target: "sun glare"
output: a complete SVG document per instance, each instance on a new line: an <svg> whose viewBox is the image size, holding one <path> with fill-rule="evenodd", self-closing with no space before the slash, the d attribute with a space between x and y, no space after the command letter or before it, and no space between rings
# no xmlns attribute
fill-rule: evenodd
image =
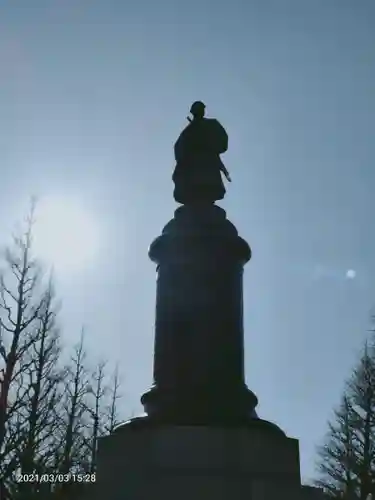
<svg viewBox="0 0 375 500"><path fill-rule="evenodd" d="M68 199L51 197L38 201L35 213L35 223L33 231L33 244L35 255L47 264L61 271L77 270L84 267L94 258L98 248L98 229L94 219L80 204Z"/></svg>

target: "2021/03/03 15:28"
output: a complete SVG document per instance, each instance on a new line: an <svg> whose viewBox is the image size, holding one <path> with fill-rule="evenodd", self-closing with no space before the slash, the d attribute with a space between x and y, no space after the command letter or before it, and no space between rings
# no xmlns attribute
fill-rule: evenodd
<svg viewBox="0 0 375 500"><path fill-rule="evenodd" d="M92 483L96 481L96 473L87 474L77 473L72 473L62 474L64 473L37 474L31 473L33 474L18 474L16 477L16 481L19 483L59 483L75 482L80 483Z"/></svg>

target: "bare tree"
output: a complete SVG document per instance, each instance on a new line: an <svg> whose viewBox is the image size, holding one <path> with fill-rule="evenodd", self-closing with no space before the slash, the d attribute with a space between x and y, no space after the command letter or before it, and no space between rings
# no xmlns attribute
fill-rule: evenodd
<svg viewBox="0 0 375 500"><path fill-rule="evenodd" d="M17 454L19 466L19 473L26 474L36 473L40 475L50 471L54 454L57 445L54 435L57 430L58 421L56 409L62 394L62 371L59 367L60 347L59 331L55 324L56 312L54 305L54 293L51 280L46 294L44 306L38 319L35 341L24 355L28 365L23 376L17 383L25 384L28 396L23 407L18 410L17 421L22 423L17 430L21 439ZM18 498L28 500L39 493L38 485L34 483L20 483Z"/></svg>
<svg viewBox="0 0 375 500"><path fill-rule="evenodd" d="M12 433L18 426L11 428L9 424L23 405L28 395L21 383L16 390L12 391L15 380L23 377L28 368L28 363L25 359L25 354L35 341L35 326L41 311L45 305L46 295L38 289L41 282L41 269L32 254L32 229L34 221L34 206L32 205L26 221L25 228L20 234L13 237L13 245L5 250L4 254L6 267L0 274L0 358L2 362L2 380L0 388L0 494L6 499L6 482L14 471L16 464L14 452L20 444L18 433Z"/></svg>
<svg viewBox="0 0 375 500"><path fill-rule="evenodd" d="M32 232L34 221L34 204L32 204L24 229L13 238L13 245L4 251L5 268L0 271L0 500L68 499L79 498L82 490L66 482L63 487L54 487L50 484L17 483L14 478L17 474L74 473L94 473L96 466L97 440L107 432L112 432L118 421L119 378L117 368L111 381L107 377L105 363L100 362L92 373L89 369L85 350L83 329L80 338L67 364L63 362L60 333L56 322L57 308L52 279L45 285L41 268L32 253Z"/></svg>
<svg viewBox="0 0 375 500"><path fill-rule="evenodd" d="M96 462L98 439L104 435L112 433L115 428L120 422L119 417L118 401L121 397L119 392L120 388L120 378L117 365L110 379L105 372L106 362L100 361L93 373L93 378L92 399L89 403L88 411L92 419L90 446L90 465L89 469L91 473L96 472Z"/></svg>
<svg viewBox="0 0 375 500"><path fill-rule="evenodd" d="M366 342L360 359L351 377L346 384L341 406L334 412L334 416L330 424L325 444L318 449L318 461L319 477L317 484L325 489L333 498L367 500L370 495L375 495L375 354L374 337L370 343Z"/></svg>
<svg viewBox="0 0 375 500"><path fill-rule="evenodd" d="M61 409L60 420L63 425L60 428L63 446L62 453L58 470L62 473L66 474L73 469L80 467L84 458L82 447L85 443L85 437L87 437L87 427L88 423L87 414L87 398L91 388L89 378L89 371L86 365L86 353L84 343L84 330L82 329L80 340L75 347L73 354L68 365L65 370L65 396Z"/></svg>
<svg viewBox="0 0 375 500"><path fill-rule="evenodd" d="M108 421L105 428L107 433L110 434L114 431L115 427L120 423L119 414L118 402L121 397L120 393L120 389L121 385L119 371L117 364L109 384L110 402L107 408Z"/></svg>
<svg viewBox="0 0 375 500"><path fill-rule="evenodd" d="M93 374L93 379L94 385L92 388L93 404L92 408L88 407L88 411L92 419L92 426L91 437L89 445L90 451L90 462L89 469L91 474L96 471L96 456L98 439L103 433L102 411L103 399L106 395L107 391L107 387L105 387L105 362L101 360L98 364Z"/></svg>
<svg viewBox="0 0 375 500"><path fill-rule="evenodd" d="M354 471L354 464L355 460L353 438L354 436L353 431L355 419L354 411L348 398L344 395L340 407L334 411L333 421L328 423L329 429L325 444L319 448L319 470L321 478L317 481L317 485L321 487L329 494L335 498L340 498L344 491L348 498L357 490L358 483Z"/></svg>
<svg viewBox="0 0 375 500"><path fill-rule="evenodd" d="M65 376L65 387L66 393L62 407L59 411L60 419L61 447L59 457L59 466L55 468L63 474L74 473L95 474L96 468L96 459L98 439L114 427L118 419L117 402L119 398L119 379L118 370L116 369L112 379L108 380L106 369L106 362L100 361L93 371L89 371L84 345L84 337L82 332L80 341L76 346ZM88 490L90 486L84 487L73 482L68 482L55 489L62 498L79 498L84 490Z"/></svg>

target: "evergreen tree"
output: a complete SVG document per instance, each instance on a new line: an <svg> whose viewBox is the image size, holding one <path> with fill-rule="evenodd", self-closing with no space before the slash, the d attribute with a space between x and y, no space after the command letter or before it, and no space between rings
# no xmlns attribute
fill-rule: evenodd
<svg viewBox="0 0 375 500"><path fill-rule="evenodd" d="M357 365L349 379L346 383L340 406L334 412L333 418L329 423L329 428L325 442L318 450L318 461L319 479L315 482L334 498L349 500L355 499L366 500L375 497L375 354L374 335L371 340L366 342Z"/></svg>

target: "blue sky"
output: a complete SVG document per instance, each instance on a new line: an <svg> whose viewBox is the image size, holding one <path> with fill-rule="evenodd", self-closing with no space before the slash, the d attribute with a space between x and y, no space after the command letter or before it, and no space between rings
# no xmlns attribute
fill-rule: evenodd
<svg viewBox="0 0 375 500"><path fill-rule="evenodd" d="M155 290L155 266L147 258L148 245L174 213L175 205L172 195L173 143L184 126L191 102L199 98L207 104L207 114L218 118L229 132L229 151L222 157L233 179L222 205L254 251L245 273L245 316L246 370L248 385L258 394L260 415L276 422L291 436L300 439L302 472L305 479L313 475L314 449L326 432L326 424L368 329L370 311L375 301L375 242L373 221L375 178L374 160L375 82L375 3L371 0L312 0L152 1L125 2L110 0L10 0L0 3L0 168L1 174L0 229L3 240L33 194L58 198L69 207L74 201L92 219L101 236L95 258L87 266L57 269L57 288L63 302L61 319L68 342L78 338L82 322L86 324L88 346L94 355L118 361L124 376L125 412L140 411L139 396L151 384ZM60 234L69 247L69 230ZM354 279L345 278L348 269L356 271Z"/></svg>

